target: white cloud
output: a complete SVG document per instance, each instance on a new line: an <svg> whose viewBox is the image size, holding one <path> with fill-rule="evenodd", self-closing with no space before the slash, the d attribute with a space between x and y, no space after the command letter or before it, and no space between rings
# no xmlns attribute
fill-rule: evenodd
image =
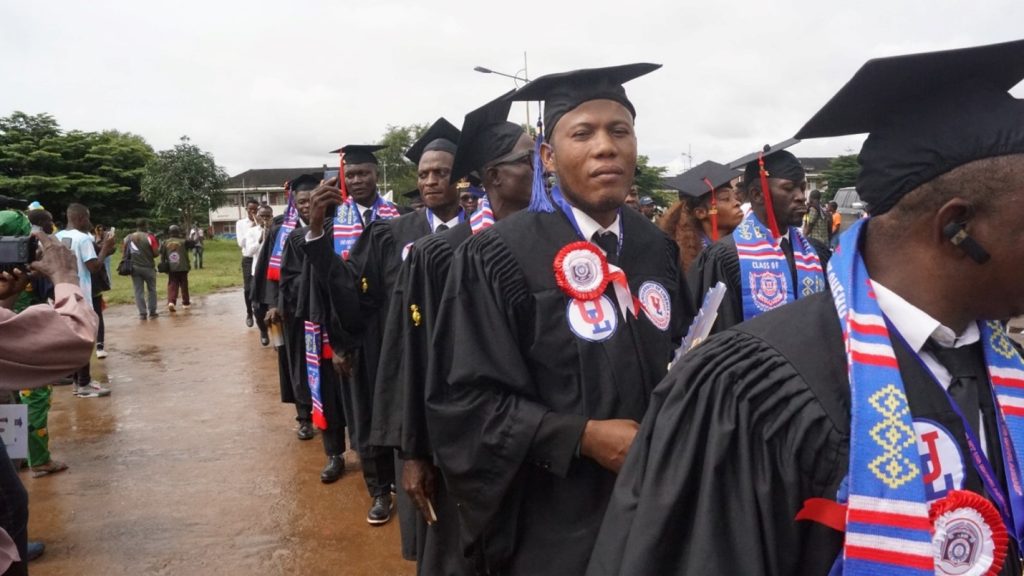
<svg viewBox="0 0 1024 576"><path fill-rule="evenodd" d="M866 0L855 4L807 1L658 1L565 3L531 0L499 6L483 2L390 0L371 2L307 0L287 3L263 1L181 1L169 5L117 0L83 3L61 0L50 2L6 2L0 5L4 32L0 37L0 116L17 110L52 113L66 129L117 129L142 134L157 148L169 148L185 133L234 173L248 168L317 165L334 160L325 152L343 143L375 141L388 125L432 121L442 114L458 125L464 113L513 86L511 80L471 71L476 64L515 74L522 66L523 50L528 51L530 77L551 72L636 61L661 62L664 68L627 86L637 108L640 151L673 171L684 166L681 153L691 149L694 163L709 159L728 161L763 144L788 138L870 57L1017 39L1024 16L1024 3L1014 0L985 2ZM831 155L859 149L860 137L804 142L794 151L805 156ZM524 117L523 107L516 105L512 120Z"/></svg>

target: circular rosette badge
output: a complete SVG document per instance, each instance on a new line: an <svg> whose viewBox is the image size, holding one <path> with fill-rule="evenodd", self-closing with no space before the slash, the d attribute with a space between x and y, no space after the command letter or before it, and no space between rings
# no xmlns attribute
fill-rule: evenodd
<svg viewBox="0 0 1024 576"><path fill-rule="evenodd" d="M563 292L572 298L585 301L591 301L600 297L604 292L607 286L609 273L607 259L598 247L588 242L578 241L563 247L556 256L554 263L556 282Z"/></svg>
<svg viewBox="0 0 1024 576"><path fill-rule="evenodd" d="M1000 515L992 503L980 495L968 491L958 490L950 492L948 496L935 502L930 508L930 516L933 526L933 543L935 574L945 576L996 576L1002 568L1007 550L1008 534Z"/></svg>

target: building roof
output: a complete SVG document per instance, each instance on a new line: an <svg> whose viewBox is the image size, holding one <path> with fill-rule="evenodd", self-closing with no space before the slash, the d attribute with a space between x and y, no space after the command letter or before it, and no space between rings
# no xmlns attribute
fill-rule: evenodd
<svg viewBox="0 0 1024 576"><path fill-rule="evenodd" d="M323 174L323 166L309 168L285 168L251 169L231 177L227 183L226 188L231 189L245 188L282 187L285 181L295 178L302 174L315 173Z"/></svg>

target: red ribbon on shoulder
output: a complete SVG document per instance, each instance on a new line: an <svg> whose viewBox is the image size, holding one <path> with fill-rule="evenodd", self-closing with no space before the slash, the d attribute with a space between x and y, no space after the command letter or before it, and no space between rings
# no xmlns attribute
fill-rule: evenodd
<svg viewBox="0 0 1024 576"><path fill-rule="evenodd" d="M556 283L565 294L577 300L592 301L601 297L610 282L614 287L617 300L624 320L628 309L636 318L640 305L638 301L631 293L625 273L622 269L609 264L606 256L600 248L590 242L576 241L565 246L558 252L553 263Z"/></svg>

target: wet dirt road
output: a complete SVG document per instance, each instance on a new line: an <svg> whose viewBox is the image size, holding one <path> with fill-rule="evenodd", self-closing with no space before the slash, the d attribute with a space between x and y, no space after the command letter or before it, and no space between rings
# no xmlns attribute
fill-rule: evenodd
<svg viewBox="0 0 1024 576"><path fill-rule="evenodd" d="M56 387L49 421L53 456L71 465L67 472L37 479L21 474L30 496L30 539L43 540L48 547L44 556L29 566L33 575L191 574L244 575L413 575L416 566L400 558L397 516L385 527L371 528L364 519L370 502L359 471L351 468L339 482L327 486L318 481L324 458L320 437L304 442L295 439L294 407L279 403L275 351L259 347L257 330L244 327L241 293L233 291L196 299L191 310L140 322L133 306L109 308L106 317L108 359L93 361L93 377L114 390L110 398L74 399L70 386Z"/></svg>

